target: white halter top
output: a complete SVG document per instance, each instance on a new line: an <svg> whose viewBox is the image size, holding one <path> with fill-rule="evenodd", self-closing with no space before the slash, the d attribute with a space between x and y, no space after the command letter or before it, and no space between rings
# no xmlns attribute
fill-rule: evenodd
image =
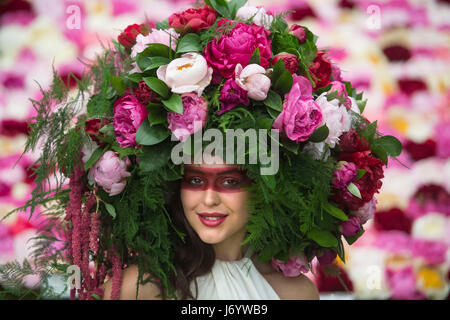
<svg viewBox="0 0 450 320"><path fill-rule="evenodd" d="M280 298L264 277L259 273L250 257L252 251L248 249L246 254L241 260L233 261L225 261L216 259L215 263L210 273L197 277L198 291L197 300L280 300ZM190 288L195 297L195 284L196 283L192 282Z"/></svg>

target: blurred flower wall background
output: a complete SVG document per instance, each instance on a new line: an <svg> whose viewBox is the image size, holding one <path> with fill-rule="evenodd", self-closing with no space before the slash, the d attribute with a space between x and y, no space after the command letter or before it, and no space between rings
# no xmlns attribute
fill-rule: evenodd
<svg viewBox="0 0 450 320"><path fill-rule="evenodd" d="M289 22L306 26L319 37L318 47L327 51L327 57L341 67L343 78L365 93L368 100L364 115L371 121L377 120L381 133L394 135L402 141L404 148L398 162L392 161L388 164L380 193L376 195L378 205L367 208L366 213L374 217L366 225L366 233L347 252L346 262L334 261L340 276L318 267L310 276L316 283L324 299L447 299L449 294L450 272L450 21L450 1L446 0L308 0L254 0L249 4L264 6L277 13L288 10L295 11L288 15ZM54 69L71 87L76 81L67 81L69 73L81 78L83 66L79 59L92 59L111 38L116 38L129 24L165 20L171 13L191 7L191 0L149 0L143 1L121 0L2 0L0 4L0 220L8 212L22 205L31 198L33 154L21 155L27 136L27 122L34 114L30 99L40 99L39 85L44 89L50 85ZM27 212L7 216L0 224L0 264L17 259L21 261L27 256L40 221L39 215L29 219ZM32 287L39 279L27 278L27 284Z"/></svg>

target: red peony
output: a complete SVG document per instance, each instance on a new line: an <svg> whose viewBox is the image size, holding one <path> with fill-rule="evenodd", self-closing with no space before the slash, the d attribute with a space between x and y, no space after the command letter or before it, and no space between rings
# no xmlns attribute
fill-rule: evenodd
<svg viewBox="0 0 450 320"><path fill-rule="evenodd" d="M314 89L315 90L322 88L326 86L330 83L330 79L332 72L332 67L330 61L324 58L325 52L319 50L316 57L313 61L309 68L309 72L312 74L313 78L315 84Z"/></svg>
<svg viewBox="0 0 450 320"><path fill-rule="evenodd" d="M183 34L190 32L196 32L201 30L205 30L214 24L217 18L217 12L208 6L205 5L203 8L191 8L179 13L172 14L169 18L169 25L173 27L178 33Z"/></svg>
<svg viewBox="0 0 450 320"><path fill-rule="evenodd" d="M374 216L374 226L376 230L381 231L386 231L395 230L402 231L409 234L411 230L412 220L401 210L397 208L393 208L386 211L377 211Z"/></svg>
<svg viewBox="0 0 450 320"><path fill-rule="evenodd" d="M361 207L366 203L372 200L374 194L378 192L382 185L381 179L384 177L383 166L384 165L382 161L369 155L371 151L362 151L364 152L347 153L343 153L339 156L339 160L343 160L349 162L353 162L357 167L357 169L361 169L366 171L362 178L353 182L357 187L361 194L361 199L353 195L347 190L343 190L341 194L342 195L342 199L349 209L356 210Z"/></svg>
<svg viewBox="0 0 450 320"><path fill-rule="evenodd" d="M274 65L280 60L282 60L285 67L291 74L296 74L299 66L298 58L294 54L286 53L280 53L274 57L272 61L272 65Z"/></svg>
<svg viewBox="0 0 450 320"><path fill-rule="evenodd" d="M261 61L260 65L266 69L270 66L269 59L272 59L271 42L269 38L270 32L262 26L252 25L250 26L244 23L237 23L230 32L222 34L219 40L215 39L211 40L204 49L203 54L209 65L215 72L228 79L234 76L235 69L237 64L241 64L244 69L247 66L252 55L257 48L259 48ZM227 24L231 26L233 21L226 19L221 19L218 24L218 29Z"/></svg>
<svg viewBox="0 0 450 320"><path fill-rule="evenodd" d="M103 145L103 142L99 140L97 136L99 135L104 136L104 134L100 133L99 130L106 125L110 123L110 121L106 119L102 119L102 120L94 118L86 121L85 126L85 132L89 135L92 140L101 145Z"/></svg>
<svg viewBox="0 0 450 320"><path fill-rule="evenodd" d="M145 106L146 105L150 102L157 102L160 100L160 96L148 87L144 80L140 81L139 80L138 87L135 91L135 96L139 101L139 102Z"/></svg>
<svg viewBox="0 0 450 320"><path fill-rule="evenodd" d="M127 50L130 50L136 43L136 39L137 35L141 34L145 35L149 33L150 29L155 26L151 23L146 23L148 24L142 24L138 25L138 24L129 25L118 37L118 42L124 46Z"/></svg>
<svg viewBox="0 0 450 320"><path fill-rule="evenodd" d="M362 137L359 136L358 132L354 129L353 128L346 132L339 137L340 143L339 141L339 146L342 150L342 152L347 153L349 153L365 151L369 150L369 145L367 141Z"/></svg>

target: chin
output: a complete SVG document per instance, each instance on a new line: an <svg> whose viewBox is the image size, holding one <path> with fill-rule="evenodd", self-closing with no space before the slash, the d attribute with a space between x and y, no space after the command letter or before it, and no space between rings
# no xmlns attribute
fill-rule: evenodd
<svg viewBox="0 0 450 320"><path fill-rule="evenodd" d="M204 242L211 245L219 243L223 241L224 240L224 236L217 231L218 230L212 232L210 231L200 230L197 233L200 239Z"/></svg>

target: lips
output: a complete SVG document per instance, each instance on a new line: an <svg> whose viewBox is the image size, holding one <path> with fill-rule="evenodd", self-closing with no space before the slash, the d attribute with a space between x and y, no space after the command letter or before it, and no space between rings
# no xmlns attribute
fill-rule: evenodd
<svg viewBox="0 0 450 320"><path fill-rule="evenodd" d="M219 213L199 213L198 215L201 222L206 226L210 227L214 227L219 225L223 222L224 222L227 217L227 215Z"/></svg>

